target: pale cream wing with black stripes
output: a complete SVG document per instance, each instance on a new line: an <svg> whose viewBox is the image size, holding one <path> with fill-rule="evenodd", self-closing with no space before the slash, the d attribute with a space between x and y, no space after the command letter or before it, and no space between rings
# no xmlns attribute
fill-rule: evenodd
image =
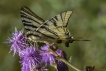
<svg viewBox="0 0 106 71"><path fill-rule="evenodd" d="M33 31L41 25L44 21L44 20L31 11L28 7L24 6L21 8L21 13L20 11L22 21L24 25L26 30L30 30Z"/></svg>
<svg viewBox="0 0 106 71"><path fill-rule="evenodd" d="M67 27L69 19L72 13L72 11L67 11L62 13L61 13L46 21L46 22L49 21L53 22L55 26L62 26L63 28L63 26L66 27ZM47 23L47 25L52 25L48 23Z"/></svg>
<svg viewBox="0 0 106 71"><path fill-rule="evenodd" d="M66 27L68 24L69 19L72 13L72 11L67 11L62 13L61 13L50 19L44 22L43 25L41 25L37 31L41 31L40 32L45 34L46 35L50 36L56 39L59 38L66 40L66 39L71 37L70 33ZM43 30L43 28L44 28L44 29ZM47 31L48 31L48 32L47 33Z"/></svg>
<svg viewBox="0 0 106 71"><path fill-rule="evenodd" d="M66 47L69 47L69 42L70 44L73 40L73 38L70 34L69 30L66 28L68 24L69 19L72 13L72 11L66 11L68 12L64 12L60 14L59 14L52 18L46 21L38 28L37 27L37 31L39 31L39 32L44 34L44 35L48 36L48 40L49 39L52 41L56 41L58 43L64 43Z"/></svg>

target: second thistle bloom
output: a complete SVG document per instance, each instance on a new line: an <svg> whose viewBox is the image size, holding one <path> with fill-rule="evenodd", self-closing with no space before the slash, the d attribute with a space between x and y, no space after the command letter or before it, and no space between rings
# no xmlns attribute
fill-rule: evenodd
<svg viewBox="0 0 106 71"><path fill-rule="evenodd" d="M36 47L30 47L28 48L24 49L26 50L21 51L19 55L21 59L22 71L30 71L33 70L31 71L35 70L35 71L39 69L40 69L41 65L41 57L39 51L36 50Z"/></svg>
<svg viewBox="0 0 106 71"><path fill-rule="evenodd" d="M42 57L42 62L46 65L51 65L55 63L55 56L52 54L51 53L48 48L50 47L50 44L48 44L44 45L42 48L41 46L41 50L42 50L40 54Z"/></svg>

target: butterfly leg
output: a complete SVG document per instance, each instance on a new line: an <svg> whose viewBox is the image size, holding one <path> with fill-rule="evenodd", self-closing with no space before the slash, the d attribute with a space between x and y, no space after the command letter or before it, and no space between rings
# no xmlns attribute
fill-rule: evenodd
<svg viewBox="0 0 106 71"><path fill-rule="evenodd" d="M41 26L43 26L43 24L39 26L36 30L37 32Z"/></svg>

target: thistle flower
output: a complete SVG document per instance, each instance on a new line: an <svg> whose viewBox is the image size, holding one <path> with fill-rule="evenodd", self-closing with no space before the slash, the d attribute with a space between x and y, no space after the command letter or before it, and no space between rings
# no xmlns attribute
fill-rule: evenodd
<svg viewBox="0 0 106 71"><path fill-rule="evenodd" d="M57 63L57 69L55 70L60 71L68 71L68 67L65 63L60 60L58 60ZM62 57L67 60L66 54L63 50L59 50L59 49L55 52Z"/></svg>
<svg viewBox="0 0 106 71"><path fill-rule="evenodd" d="M19 55L21 59L21 62L20 60L22 67L22 71L31 71L35 70L35 71L41 68L41 57L39 53L36 49L36 47L31 47L27 48L25 50L21 51Z"/></svg>
<svg viewBox="0 0 106 71"><path fill-rule="evenodd" d="M13 51L14 51L14 55L13 53L14 56L17 52L19 52L27 47L28 45L26 42L26 40L23 33L23 30L19 31L18 32L16 27L15 30L15 32L11 34L14 35L10 38L8 38L8 43L12 44L11 45L10 52Z"/></svg>
<svg viewBox="0 0 106 71"><path fill-rule="evenodd" d="M10 52L13 51L14 51L14 56L16 53L20 53L19 54L21 60L20 62L22 66L22 71L47 71L49 70L45 68L47 67L45 66L50 65L55 67L57 71L68 71L68 68L66 64L60 60L56 60L56 58L58 55L62 57L67 60L67 58L65 52L61 50L56 50L58 49L54 47L56 46L52 46L53 48L52 47L51 49L51 44L47 44L42 47L41 48L41 49L36 48L38 47L32 46L31 46L25 38L23 31L24 30L18 31L17 32L17 28L15 28L15 32L11 34L14 35L10 38L8 38L8 42L6 42L11 44ZM75 70L79 70L80 71L80 70L76 68L70 64L70 66L74 68ZM49 48L50 46L50 50Z"/></svg>
<svg viewBox="0 0 106 71"><path fill-rule="evenodd" d="M40 54L42 57L42 62L46 65L51 65L55 63L55 56L52 54L51 53L48 49L50 46L50 44L46 44L45 46L41 47L42 52Z"/></svg>

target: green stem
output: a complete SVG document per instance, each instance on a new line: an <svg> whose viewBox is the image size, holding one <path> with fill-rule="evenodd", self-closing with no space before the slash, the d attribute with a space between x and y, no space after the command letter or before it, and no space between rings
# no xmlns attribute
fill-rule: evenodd
<svg viewBox="0 0 106 71"><path fill-rule="evenodd" d="M77 71L82 71L80 70L79 69L75 67L63 58L61 57L55 52L50 48L49 47L49 51L53 52L51 53L55 55L57 60L59 60L63 61L63 62L71 67Z"/></svg>
<svg viewBox="0 0 106 71"><path fill-rule="evenodd" d="M67 61L61 57L59 57L59 60L63 61L63 62L71 67L77 71L82 71L80 70L79 69L75 67Z"/></svg>

